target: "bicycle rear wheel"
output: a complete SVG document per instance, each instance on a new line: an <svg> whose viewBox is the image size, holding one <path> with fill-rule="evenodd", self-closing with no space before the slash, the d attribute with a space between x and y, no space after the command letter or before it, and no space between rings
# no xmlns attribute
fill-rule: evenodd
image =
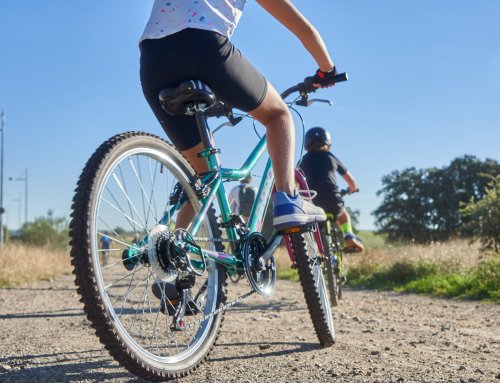
<svg viewBox="0 0 500 383"><path fill-rule="evenodd" d="M300 279L305 298L314 328L320 342L323 347L328 347L334 344L335 340L335 332L330 303L321 265L321 255L314 237L310 231L302 234L295 234L291 236L291 245L294 252Z"/></svg>
<svg viewBox="0 0 500 383"><path fill-rule="evenodd" d="M190 185L196 180L191 168L179 153L163 140L147 133L131 132L115 136L107 141L91 156L80 177L74 198L71 226L71 254L78 291L81 295L85 312L101 342L118 362L132 373L143 378L156 380L177 378L187 374L206 358L214 343L222 320L222 312L203 321L203 316L218 309L225 300L225 268L208 260L205 275L196 277L189 291L189 315L185 321L194 324L183 331L176 330L172 327L175 298L169 297L165 289L167 282L174 283L180 275L176 270L166 268L165 263L150 254L154 249L151 233L168 233L175 228L180 209L170 196L182 187L183 199L198 212L201 203ZM213 209L209 209L198 235L210 238L219 237L219 232ZM107 265L103 263L98 240L105 235L113 240ZM212 250L221 251L220 243L206 243ZM137 256L121 259L132 250Z"/></svg>

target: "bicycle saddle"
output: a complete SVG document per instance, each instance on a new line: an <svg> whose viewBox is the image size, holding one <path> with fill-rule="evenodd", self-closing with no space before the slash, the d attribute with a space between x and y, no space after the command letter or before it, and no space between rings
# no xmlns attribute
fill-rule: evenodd
<svg viewBox="0 0 500 383"><path fill-rule="evenodd" d="M186 108L187 104L202 104L205 109L215 104L217 101L214 94L208 86L199 80L190 80L183 82L176 87L167 87L161 90L159 94L159 100L164 110L171 115L186 115Z"/></svg>

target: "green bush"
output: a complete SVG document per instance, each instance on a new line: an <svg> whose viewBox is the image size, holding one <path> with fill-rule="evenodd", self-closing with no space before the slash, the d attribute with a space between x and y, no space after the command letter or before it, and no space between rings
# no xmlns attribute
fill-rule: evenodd
<svg viewBox="0 0 500 383"><path fill-rule="evenodd" d="M69 237L68 233L69 233L67 218L57 218L53 216L53 212L49 210L47 216L48 217L38 217L32 222L25 223L20 230L19 240L24 244L36 246L51 246L55 248L64 248L68 245Z"/></svg>
<svg viewBox="0 0 500 383"><path fill-rule="evenodd" d="M472 197L469 202L461 209L461 213L469 219L468 223L464 225L464 228L479 236L481 240L484 249L492 249L496 252L500 252L500 174L495 177L486 175L485 176L491 179L484 191L484 197L476 202Z"/></svg>

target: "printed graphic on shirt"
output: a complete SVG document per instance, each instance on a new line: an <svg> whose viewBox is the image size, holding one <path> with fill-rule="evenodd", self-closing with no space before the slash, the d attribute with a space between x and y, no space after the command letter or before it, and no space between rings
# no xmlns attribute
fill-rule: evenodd
<svg viewBox="0 0 500 383"><path fill-rule="evenodd" d="M145 39L156 39L164 37L184 29L189 28L203 29L217 32L229 38L234 31L241 16L246 0L174 0L170 1L160 0L155 0L149 20L145 28L141 41Z"/></svg>

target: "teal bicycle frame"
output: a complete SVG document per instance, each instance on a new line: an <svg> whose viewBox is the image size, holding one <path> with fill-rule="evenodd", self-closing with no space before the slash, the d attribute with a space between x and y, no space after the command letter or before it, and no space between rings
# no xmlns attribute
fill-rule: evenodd
<svg viewBox="0 0 500 383"><path fill-rule="evenodd" d="M205 159L209 167L210 171L202 177L201 183L210 189L208 193L201 201L201 208L186 231L194 238L201 227L205 215L216 197L219 206L222 222L226 223L230 222L232 214L224 186L224 180L240 180L249 175L265 151L267 142L265 134L253 150L240 169L232 169L219 167L217 159L218 151L209 144L199 155ZM249 217L247 226L250 233L261 231L265 212L268 206L274 183L274 176L270 159L268 159L260 185ZM205 258L211 259L226 266L230 275L236 274L238 270L243 271L243 263L241 255L237 253L233 255L192 246L187 243L189 252ZM226 227L228 240L235 241L239 239L236 227ZM160 223L165 225L179 206L178 204L165 213ZM190 260L191 264L196 268L203 271L205 267L205 262L197 260ZM204 129L208 133L208 126L204 118L201 122L200 130Z"/></svg>

